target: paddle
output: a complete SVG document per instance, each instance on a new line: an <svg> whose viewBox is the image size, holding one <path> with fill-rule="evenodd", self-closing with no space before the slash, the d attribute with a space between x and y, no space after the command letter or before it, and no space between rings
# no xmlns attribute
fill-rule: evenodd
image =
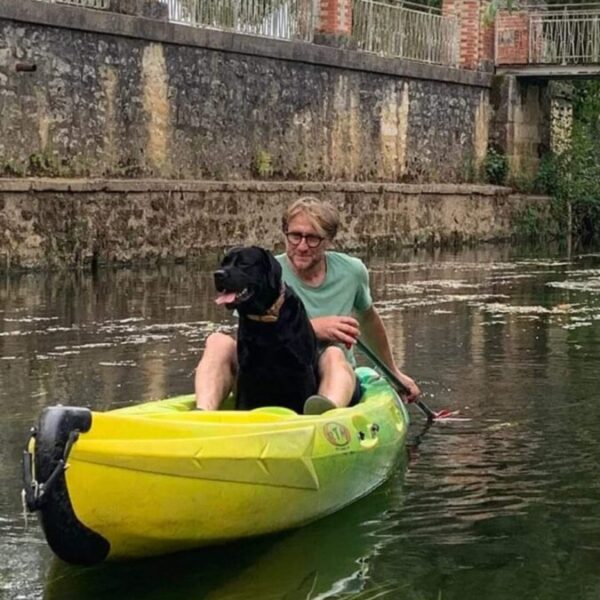
<svg viewBox="0 0 600 600"><path fill-rule="evenodd" d="M385 376L396 388L399 393L403 395L410 393L408 389L396 376L361 339L357 339L356 342L359 349L382 371ZM429 422L440 420L454 416L459 411L451 411L446 409L436 412L431 409L421 400L417 400L413 403L424 413Z"/></svg>

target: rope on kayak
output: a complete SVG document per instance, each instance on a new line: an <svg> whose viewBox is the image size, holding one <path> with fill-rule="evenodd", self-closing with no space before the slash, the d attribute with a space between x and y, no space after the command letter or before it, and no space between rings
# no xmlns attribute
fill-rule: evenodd
<svg viewBox="0 0 600 600"><path fill-rule="evenodd" d="M22 510L23 508L22 514L24 522L24 530L27 531L28 527L28 508L26 498L26 494L25 489L21 489L21 496Z"/></svg>
<svg viewBox="0 0 600 600"><path fill-rule="evenodd" d="M46 497L51 491L59 477L69 467L67 460L73 445L78 438L80 433L78 429L73 430L70 432L61 457L45 482L38 482L35 476L35 462L34 455L30 449L32 440L34 443L38 432L37 427L33 427L25 448L23 455L23 468L24 486L22 493L26 507L30 512L34 512L42 506Z"/></svg>

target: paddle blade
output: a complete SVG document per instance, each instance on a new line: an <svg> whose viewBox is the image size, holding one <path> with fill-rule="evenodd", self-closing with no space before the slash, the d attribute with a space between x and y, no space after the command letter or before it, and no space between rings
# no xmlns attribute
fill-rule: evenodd
<svg viewBox="0 0 600 600"><path fill-rule="evenodd" d="M458 410L454 410L442 409L442 410L435 412L434 410L433 415L433 419L436 420L441 420L456 417L461 412Z"/></svg>

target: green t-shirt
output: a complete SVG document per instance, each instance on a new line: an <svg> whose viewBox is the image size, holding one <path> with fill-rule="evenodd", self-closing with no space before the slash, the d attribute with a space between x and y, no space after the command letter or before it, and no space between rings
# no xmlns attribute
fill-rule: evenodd
<svg viewBox="0 0 600 600"><path fill-rule="evenodd" d="M276 257L282 266L284 282L292 288L302 300L307 311L309 318L324 316L348 316L365 311L372 306L372 301L369 284L369 276L367 268L361 260L343 253L329 251L325 254L327 265L327 271L324 281L318 286L309 286L297 277L285 254L281 254ZM351 363L355 364L353 353L347 351L345 347L340 346L345 352L347 357Z"/></svg>

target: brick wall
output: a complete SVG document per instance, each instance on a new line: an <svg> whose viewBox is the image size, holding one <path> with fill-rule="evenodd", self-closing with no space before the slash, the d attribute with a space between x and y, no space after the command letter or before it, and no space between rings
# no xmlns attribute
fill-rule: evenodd
<svg viewBox="0 0 600 600"><path fill-rule="evenodd" d="M497 15L496 22L497 39L496 46L496 65L512 65L527 64L529 61L529 16L527 12L501 12Z"/></svg>

